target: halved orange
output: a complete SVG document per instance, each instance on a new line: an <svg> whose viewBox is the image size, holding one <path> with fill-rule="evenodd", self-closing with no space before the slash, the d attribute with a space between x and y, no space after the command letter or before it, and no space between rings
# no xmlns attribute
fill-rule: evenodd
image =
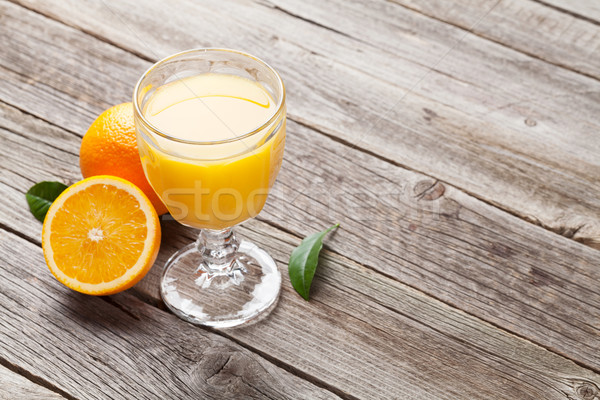
<svg viewBox="0 0 600 400"><path fill-rule="evenodd" d="M47 264L53 275L62 283L73 290L92 295L107 295L116 293L131 287L144 277L155 261L160 245L161 234L158 216L151 203L141 190L128 181L112 176L101 175L85 179L69 187L51 205L44 220L42 236L42 245Z"/></svg>

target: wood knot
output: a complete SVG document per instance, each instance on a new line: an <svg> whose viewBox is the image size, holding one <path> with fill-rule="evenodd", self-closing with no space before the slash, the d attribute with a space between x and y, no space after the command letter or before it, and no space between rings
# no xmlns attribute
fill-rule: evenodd
<svg viewBox="0 0 600 400"><path fill-rule="evenodd" d="M563 283L550 274L536 267L532 267L529 272L530 278L529 283L535 286L540 287L551 285L560 286L558 287L563 287Z"/></svg>
<svg viewBox="0 0 600 400"><path fill-rule="evenodd" d="M513 254L514 252L512 248L506 245L498 243L491 243L488 247L489 252L497 256L504 258L510 258Z"/></svg>
<svg viewBox="0 0 600 400"><path fill-rule="evenodd" d="M435 200L441 197L445 192L445 186L441 182L437 181L432 182L431 180L422 180L417 183L414 188L415 198L416 196L418 200L431 201Z"/></svg>
<svg viewBox="0 0 600 400"><path fill-rule="evenodd" d="M438 114L436 113L432 110L427 108L423 108L423 110L425 113L425 115L423 117L425 120L429 122L434 118L438 117Z"/></svg>
<svg viewBox="0 0 600 400"><path fill-rule="evenodd" d="M537 122L535 120L528 118L526 119L524 120L526 121L524 121L527 126L532 127L536 126L537 124Z"/></svg>
<svg viewBox="0 0 600 400"><path fill-rule="evenodd" d="M587 381L576 381L574 384L574 391L577 396L574 400L596 400L600 399L599 395L600 389L594 383Z"/></svg>

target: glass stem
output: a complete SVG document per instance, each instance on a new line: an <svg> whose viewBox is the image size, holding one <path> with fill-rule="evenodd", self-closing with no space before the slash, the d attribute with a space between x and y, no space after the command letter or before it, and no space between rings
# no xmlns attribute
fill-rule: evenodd
<svg viewBox="0 0 600 400"><path fill-rule="evenodd" d="M205 229L201 230L198 239L196 243L198 250L202 253L205 267L210 274L217 275L224 275L229 273L234 266L235 257L239 246L239 243L234 233L232 228L227 228L222 230L217 230Z"/></svg>

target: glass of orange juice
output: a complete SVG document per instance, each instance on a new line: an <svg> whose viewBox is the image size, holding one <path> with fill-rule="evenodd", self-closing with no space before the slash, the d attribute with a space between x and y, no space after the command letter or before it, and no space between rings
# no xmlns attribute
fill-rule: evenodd
<svg viewBox="0 0 600 400"><path fill-rule="evenodd" d="M263 207L281 166L285 142L286 120L285 89L279 74L270 66L254 56L238 51L223 49L194 49L170 56L153 65L140 79L135 88L133 100L139 151L146 177L173 217L183 225L200 229L197 241L182 248L167 261L160 284L161 295L165 303L176 315L195 324L224 328L247 323L267 314L276 304L281 284L281 275L274 260L264 251L248 241L238 239L232 230L233 226L257 215Z"/></svg>

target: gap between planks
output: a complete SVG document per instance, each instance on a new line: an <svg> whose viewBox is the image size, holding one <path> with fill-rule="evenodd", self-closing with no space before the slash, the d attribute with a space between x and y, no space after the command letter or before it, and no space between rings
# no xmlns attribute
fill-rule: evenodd
<svg viewBox="0 0 600 400"><path fill-rule="evenodd" d="M73 131L61 126L54 123L23 108L22 108L15 104L7 103L4 99L0 98L0 103L9 106L18 110L27 115L42 121L47 124L51 126L55 127L64 131L71 134L79 139L83 136ZM63 148L59 150L65 151ZM5 126L4 129L8 129Z"/></svg>
<svg viewBox="0 0 600 400"><path fill-rule="evenodd" d="M227 334L227 330L220 330L206 326L196 326L199 328L213 333L228 339L246 349L256 354L270 362L274 365L281 368L294 375L314 385L330 392L345 400L360 400L356 397L348 394L342 390L325 382L317 377L301 370L291 365L236 338ZM134 287L131 294L143 302L162 311L172 313L167 308L162 301L146 297L139 292ZM112 300L111 296L103 296L101 299L119 309L133 318L139 320L139 317L132 313L120 304ZM226 363L221 368L225 368Z"/></svg>
<svg viewBox="0 0 600 400"><path fill-rule="evenodd" d="M357 398L344 392L340 389L330 385L315 376L309 374L298 369L287 363L272 356L228 335L226 331L222 331L208 327L199 327L228 339L266 359L266 360L300 378L305 380L321 388L329 391L346 400L358 400ZM70 400L77 400L76 398L58 388L41 378L37 377L21 367L12 364L0 356L0 365L3 365L28 379L57 393ZM41 242L35 238L27 235L8 226L0 222L0 229L10 233L36 246L41 247ZM166 307L161 302L143 295L134 289L131 293L141 301L160 310L166 311ZM138 318L125 309L109 297L100 297L105 301L138 320ZM263 220L262 222L276 229L280 229L277 225ZM291 231L281 229L299 239L303 239ZM375 269L369 268L375 272L378 273ZM428 296L424 292L423 296Z"/></svg>
<svg viewBox="0 0 600 400"><path fill-rule="evenodd" d="M123 312L127 316L123 317L117 317L117 319L121 319L126 320L130 318L140 321L144 321L148 318L141 318L128 310L116 301L112 298L97 297L92 300L102 300L107 303L107 307L114 307ZM235 344L232 342L228 344L231 341L224 340L220 341L220 340L215 341L214 340L210 338L211 333L199 333L201 342L207 340L211 343L215 345L217 349L225 343L225 350L231 350L231 354L229 356L228 361L230 360L233 354L239 352L236 348ZM149 307L149 310L152 315L157 315L161 314L163 317L168 315L168 318L177 322L177 323L182 325L182 328L190 329L194 329L193 327L189 328L190 327L186 328L189 324L176 318L170 313L163 313L155 314L152 307ZM28 377L32 374L26 370L20 367L1 359L0 357L0 364L6 364L18 373ZM243 381L245 386L246 385L250 387L260 393L266 398L279 398L273 395L273 393L269 394L261 391L261 387L257 387L253 385L253 381ZM309 382L303 378L295 377L293 382L289 381L285 383L289 385L295 384L298 382L305 382L301 388L311 388L317 385L313 385ZM106 332L107 332L111 335L116 335L126 341L128 341L126 337L122 337L119 330L115 331L111 330L109 325L102 325L102 327L107 328ZM268 360L265 360L260 357L253 356L253 360L257 360L259 364L263 366L263 371L265 365L273 365L273 367L278 367L271 363L269 364ZM94 359L94 360L107 367L109 366L102 358L98 359L94 357L94 352L90 353L85 353ZM327 395L327 398L334 397L332 392L325 390L321 391L322 388L317 390L322 395ZM219 375L219 372L223 370L225 365L224 365L217 371L212 373L208 376L204 376L209 380L214 376ZM242 379L250 377L250 375L246 374L242 371L241 377L233 373L230 372L227 374L236 376ZM196 360L195 359L186 357L186 354L182 353L178 355L183 357L194 363ZM89 334L95 334L95 330L90 330L89 325L85 330ZM65 297L74 296L77 298L77 294L72 291L68 290L69 296ZM85 395L89 393L85 391L79 392L78 396L88 397ZM181 383L191 390L195 390L189 387L187 382L184 379ZM66 394L65 398L66 397L70 399L75 399L78 398L72 395ZM141 315L148 317L148 312L141 311ZM64 395L63 391L61 389L57 389L59 394ZM77 320L67 317L72 322L77 323ZM235 365L240 366L240 362L235 362L233 366L235 369ZM61 362L69 361L68 359L60 358ZM289 394L285 395L281 391L281 393L286 399ZM62 325L54 325L58 328L62 328ZM152 353L145 353L150 357L152 357ZM209 396L212 398L219 398L219 396ZM95 296L89 296L90 301ZM146 303L141 302L140 304L147 306ZM265 372L271 374L272 372L265 370ZM158 320L153 321L159 323L161 322ZM73 331L73 327L71 327L71 334ZM312 393L312 395L315 395L317 392ZM129 342L130 344L135 345L134 343ZM310 394L310 391L304 394ZM103 392L104 396L108 394ZM57 281L52 284L56 285ZM66 354L67 358L70 354ZM293 377L293 374L288 375ZM63 287L61 288L67 290L67 289ZM108 321L104 321L105 324ZM219 335L214 337L220 337ZM285 374L289 374L286 371ZM211 384L211 387L215 386ZM275 384L274 387L278 387ZM103 318L98 318L101 320ZM254 354L250 352L249 354ZM89 376L87 379L89 380ZM49 385L53 386L52 384Z"/></svg>
<svg viewBox="0 0 600 400"><path fill-rule="evenodd" d="M509 330L495 322L462 309L452 302L436 296L432 293L427 293L418 287L406 282L401 282L395 277L378 270L369 265L360 262L356 260L350 260L364 268L372 271L385 277L399 282L402 284L423 295L431 298L452 308L459 310L465 314L489 324L499 330L515 336L521 339L534 344L550 352L572 361L579 366L590 370L600 374L600 366L596 367L592 365L588 365L580 361L569 356L563 352L549 348L542 343L527 337L517 332ZM257 219L275 228L300 239L303 239L292 231L272 221L263 220L259 216ZM348 257L330 248L325 244L323 251L333 254L341 259L348 260ZM380 303L376 298L369 297L381 306L390 309L386 305ZM406 314L401 314L410 319L414 318ZM395 313L397 310L389 309ZM439 333L446 334L440 330ZM454 339L459 339L454 337Z"/></svg>
<svg viewBox="0 0 600 400"><path fill-rule="evenodd" d="M475 317L474 319L480 320L480 318ZM297 235L294 234L295 238ZM588 370L590 369L588 368L587 368ZM344 258L347 259L349 258ZM301 376L300 378L302 378Z"/></svg>
<svg viewBox="0 0 600 400"><path fill-rule="evenodd" d="M582 363L572 358L554 350L549 349L545 346L535 341L525 337L519 334L506 329L484 318L462 310L466 314L474 318L488 323L501 331L514 335L530 343L532 343L550 352L561 356L572 361L582 367L595 372L600 373L600 371ZM267 356L268 360L299 377L330 391L340 396L345 394L339 393L339 389L330 387L319 380L283 362ZM296 233L274 222L260 219L262 222L267 224L278 230L283 231L298 239L302 238ZM455 305L450 302L442 300L423 291L409 284L402 282L406 286L410 287L417 292L434 299L453 308L458 309ZM10 232L15 234L35 245L39 246L40 242L20 232L16 232L12 229L0 225L3 228ZM398 282L398 279L381 272L368 265L355 261L353 261L365 268L394 280ZM150 305L160 309L160 305L155 301L150 301L144 296L136 296L141 300ZM326 250L344 260L348 260L347 257L333 250ZM256 349L237 340L233 340L239 344L254 352ZM229 339L233 339L225 332L214 331L216 333ZM30 116L43 122L43 119L32 115Z"/></svg>
<svg viewBox="0 0 600 400"><path fill-rule="evenodd" d="M13 372L23 377L34 384L47 389L52 392L56 393L66 399L71 400L78 400L77 398L62 390L46 380L40 377L33 374L27 370L17 365L10 362L4 358L0 357L0 365ZM0 226L0 229L4 229L4 228Z"/></svg>
<svg viewBox="0 0 600 400"><path fill-rule="evenodd" d="M419 10L397 2L393 0L385 0L397 6L411 11L431 19L454 27L469 34L469 33L480 38L517 52L540 61L555 66L600 82L600 78L593 75L573 68L568 65L552 61L518 47L513 46L477 32L473 30L475 26L479 24L483 18L479 20L469 28L466 28L456 23L450 22ZM585 19L578 15L540 1L534 0L530 0L556 10L587 21L600 26L600 23L593 20ZM498 0L492 7L489 13L492 13L494 8L503 0Z"/></svg>
<svg viewBox="0 0 600 400"><path fill-rule="evenodd" d="M514 335L524 340L534 344L550 352L561 356L572 361L582 367L600 374L600 368L595 368L591 365L587 365L569 356L562 352L550 348L539 342L513 331L509 330L490 320L461 309L456 304L429 293L425 292L419 288L406 282L400 282L423 295L430 297L452 308L459 309L466 314L472 317L485 322L504 332ZM309 375L279 360L261 352L221 331L208 328L211 331L234 341L251 351L256 352L270 361L303 379L307 380L315 385L333 392L341 397L344 395L339 389L329 386L317 378ZM282 225L259 216L257 219L266 224L276 229L286 233L300 240L303 238L300 235ZM41 242L35 238L26 235L9 227L4 224L0 223L0 228L17 236L37 246L41 246ZM154 299L142 295L141 293L134 291L136 297L148 304L161 310L165 310L164 305ZM363 267L383 276L393 280L398 281L397 277L387 274L357 260L351 260ZM296 121L295 122L307 128L320 133L330 138L335 141L346 144L344 140L332 135L327 134L307 124ZM405 166L385 158L366 150L366 153L402 168L413 170ZM345 255L327 247L327 251L337 256L342 259L348 259ZM30 113L25 113L43 122L47 121ZM3 101L1 102L15 108L20 109ZM109 303L115 305L107 299L105 299ZM66 128L57 127L62 130ZM427 188L425 192L432 188ZM422 173L418 171L414 172Z"/></svg>
<svg viewBox="0 0 600 400"><path fill-rule="evenodd" d="M329 391L344 399L357 400L357 398L346 393L340 389L330 385L318 378L264 352L249 344L234 337L223 331L207 327L199 327L228 339L266 359L266 360L298 377L307 381L321 388ZM600 369L585 364L560 352L548 348L543 344L507 329L493 322L459 308L454 304L431 294L426 293L417 287L405 282L399 282L424 296L429 297L452 308L456 309L473 318L487 323L500 331L513 335L527 342L535 345L549 352L569 360L581 367L600 374ZM35 377L25 370L15 365L13 371L21 374L34 382L39 379L41 385L60 394L69 399L77 400L76 398L64 392L40 378ZM148 305L163 311L167 309L162 302L144 295L134 289L131 294ZM41 242L33 238L0 223L0 228L17 236L41 248ZM272 221L256 218L262 222L276 229L286 233L298 239L303 239L298 234ZM350 260L362 267L392 280L398 281L398 279L359 261ZM138 318L108 297L102 297L103 300L136 319ZM325 245L325 252L332 254L342 260L349 260L348 258ZM398 311L390 308L376 299L371 297L373 301L391 311L397 313ZM0 357L0 364L11 365L9 362ZM412 316L400 312L404 317L414 320ZM437 329L431 327L441 334L447 334ZM452 336L447 336L455 340L459 340L459 338Z"/></svg>
<svg viewBox="0 0 600 400"><path fill-rule="evenodd" d="M510 45L481 34L474 31L473 28L481 22L485 17L485 15L477 21L470 27L466 28L460 25L434 16L423 12L419 10L397 2L393 0L385 0L394 5L431 19L454 27L464 32L517 52L551 65L582 75L592 79L600 81L600 79L595 76L572 68L568 65L554 62L517 47L510 46ZM277 5L261 2L256 3L258 4L279 11L285 14L311 24L315 26L352 39L362 43L367 43L361 39L315 21L309 18L298 15ZM542 2L537 0L530 0L556 10L593 23L599 25L600 23L594 20L589 20L579 15L557 7ZM491 13L502 0L498 0L487 13Z"/></svg>
<svg viewBox="0 0 600 400"><path fill-rule="evenodd" d="M289 119L313 130L335 141L398 167L418 173L454 187L467 194L499 210L558 235L581 243L573 238L577 230L565 230L561 227L554 228L543 223L538 219L533 220L508 207L484 198L476 193L466 189L456 183L451 184L439 178L420 170L398 162L359 145L350 143L349 141L325 130L301 118L292 117L288 115ZM566 65L555 63L526 51L495 40L472 31L457 24L440 19L392 0L385 0L397 6L423 16L454 27L460 30L519 53L543 62L595 80L600 81L597 77L574 69ZM68 23L49 14L22 4L14 0L7 0L12 4L90 36L98 40L128 53L142 60L152 63L159 61L124 46L101 35ZM363 43L364 41L340 31L296 14L270 3L259 2L256 4L276 10L292 17L342 36L348 37ZM9 105L46 122L51 125L63 129L77 136L77 133L59 126L9 103ZM536 2L569 14L569 12L542 2L531 0ZM1 99L0 102L8 104ZM493 7L499 4L500 0Z"/></svg>
<svg viewBox="0 0 600 400"><path fill-rule="evenodd" d="M563 8L546 2L542 0L529 0L541 5L557 11L568 15L581 20L600 26L600 21L586 16L574 11Z"/></svg>
<svg viewBox="0 0 600 400"><path fill-rule="evenodd" d="M269 361L275 365L287 371L301 379L308 381L316 386L331 392L344 399L349 400L356 400L359 399L334 386L328 384L322 380L266 353L255 348L242 341L235 339L226 332L206 327L200 327L235 342L241 346L255 353ZM44 380L33 375L26 370L15 365L10 369L22 375L35 383L38 378L41 385L60 394L66 398L76 400L76 398L63 391ZM41 247L41 242L37 237L29 236L6 225L0 222L0 229L10 233L36 246ZM131 294L150 306L165 311L166 307L161 302L143 295L134 289ZM112 301L110 297L101 297L101 299L129 315L133 318L138 319L138 317L134 315L117 303ZM10 367L12 364L0 356L0 364ZM277 225L263 220L262 222L273 227L273 228L278 229ZM29 113L26 114L41 121L46 122L45 120ZM285 230L291 235L299 239L303 239L295 233ZM13 107L12 105L2 101L6 105ZM18 135L18 133L8 130L8 131ZM62 151L66 150L57 149Z"/></svg>
<svg viewBox="0 0 600 400"><path fill-rule="evenodd" d="M298 235L293 234L296 236Z"/></svg>
<svg viewBox="0 0 600 400"><path fill-rule="evenodd" d="M390 160L385 160L388 161ZM474 197L475 197L475 196L474 195ZM297 235L296 234L296 236L297 236Z"/></svg>

